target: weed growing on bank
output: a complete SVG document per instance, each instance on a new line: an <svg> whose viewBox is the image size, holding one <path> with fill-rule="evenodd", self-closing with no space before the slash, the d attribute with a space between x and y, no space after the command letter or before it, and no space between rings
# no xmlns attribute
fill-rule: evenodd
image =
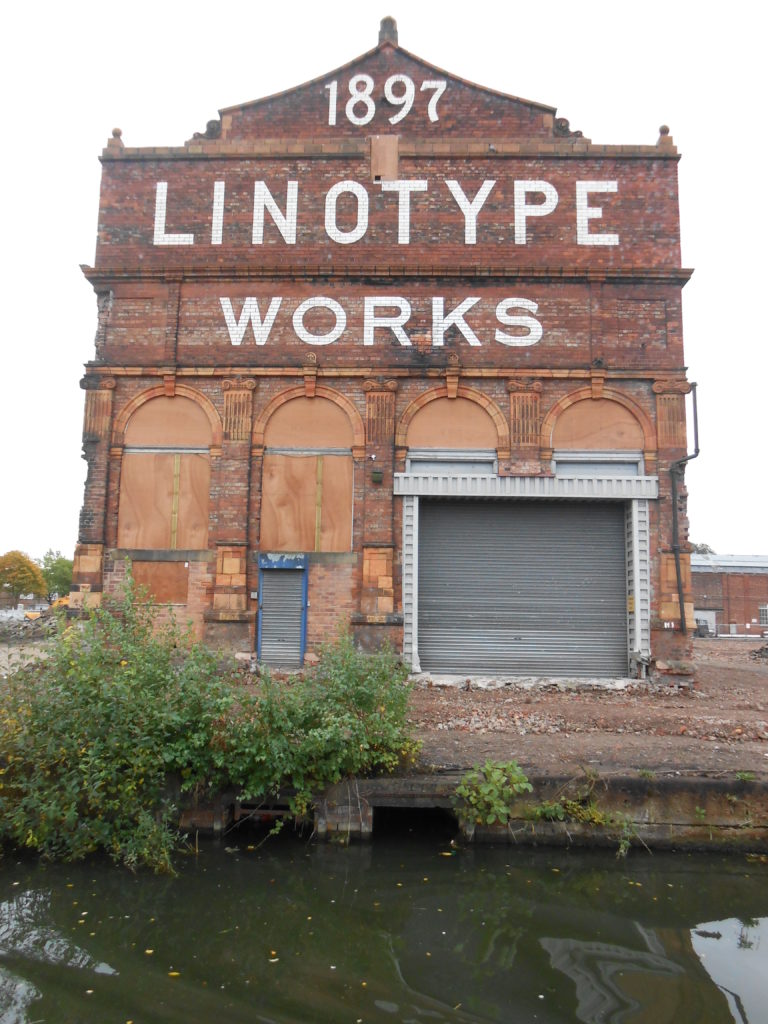
<svg viewBox="0 0 768 1024"><path fill-rule="evenodd" d="M205 790L233 784L250 800L289 790L294 813L305 813L315 792L344 777L392 769L415 751L406 720L408 689L405 668L391 652L364 656L345 635L326 648L316 669L285 684L265 675L256 680L173 626L158 626L156 610L137 591L130 576L119 601L91 612L84 622L61 628L45 659L24 667L0 683L0 839L67 862L101 850L124 865L171 872L173 852L182 840L174 826L177 814L169 799L168 779L180 778L182 790Z"/></svg>

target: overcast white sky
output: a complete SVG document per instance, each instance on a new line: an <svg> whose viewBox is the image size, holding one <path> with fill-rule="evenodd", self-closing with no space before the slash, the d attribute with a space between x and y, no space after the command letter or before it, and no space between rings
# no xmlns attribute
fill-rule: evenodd
<svg viewBox="0 0 768 1024"><path fill-rule="evenodd" d="M766 553L766 389L768 362L763 304L766 225L763 34L753 22L758 7L738 1L725 5L647 0L643 5L611 2L465 3L303 2L178 2L74 3L13 6L4 23L4 54L0 73L7 114L2 134L4 191L3 236L2 372L0 376L0 553L16 547L37 558L50 546L72 556L86 467L80 457L83 395L78 385L83 363L93 356L96 299L78 266L93 263L100 177L99 153L117 125L127 146L179 145L225 107L279 91L330 71L376 45L381 16L395 16L402 47L454 74L511 94L549 104L594 142L654 144L661 124L667 124L683 157L680 166L683 265L697 269L684 291L684 329L689 378L698 382L701 456L687 471L692 540L709 542L719 553Z"/></svg>

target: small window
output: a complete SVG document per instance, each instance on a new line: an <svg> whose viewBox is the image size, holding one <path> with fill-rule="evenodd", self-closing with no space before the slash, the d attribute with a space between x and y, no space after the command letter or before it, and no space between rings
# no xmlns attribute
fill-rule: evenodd
<svg viewBox="0 0 768 1024"><path fill-rule="evenodd" d="M495 451L474 450L428 449L411 449L408 454L406 468L408 473L439 473L485 475L493 475L497 472Z"/></svg>
<svg viewBox="0 0 768 1024"><path fill-rule="evenodd" d="M759 605L759 626L768 626L768 604L764 605Z"/></svg>
<svg viewBox="0 0 768 1024"><path fill-rule="evenodd" d="M553 453L553 469L557 477L622 477L643 475L643 461L641 452L630 452L576 451L567 450Z"/></svg>

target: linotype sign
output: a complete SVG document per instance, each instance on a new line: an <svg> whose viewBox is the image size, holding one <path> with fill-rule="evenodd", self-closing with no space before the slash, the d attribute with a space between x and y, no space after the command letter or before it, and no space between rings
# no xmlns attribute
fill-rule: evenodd
<svg viewBox="0 0 768 1024"><path fill-rule="evenodd" d="M209 134L170 151L126 150L119 141L106 150L97 265L103 271L135 261L148 273L179 269L183 280L216 275L222 283L197 298L186 318L182 296L181 319L203 344L202 330L231 347L268 351L287 344L414 347L530 350L543 341L577 348L583 341L591 301L583 290L589 275L633 276L647 267L658 280L678 267L676 161L659 148L596 147L556 122L553 109L486 90L443 74L387 43L338 72L279 95L225 110Z"/></svg>

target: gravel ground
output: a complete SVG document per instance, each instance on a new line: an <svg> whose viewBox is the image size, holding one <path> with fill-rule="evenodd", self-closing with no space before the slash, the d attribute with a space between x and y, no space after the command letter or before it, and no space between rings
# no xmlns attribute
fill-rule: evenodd
<svg viewBox="0 0 768 1024"><path fill-rule="evenodd" d="M437 768L464 768L483 761L516 759L529 775L572 774L586 768L604 775L635 774L641 769L669 775L726 776L745 770L768 782L768 659L753 660L749 653L766 645L764 640L694 640L695 684L694 689L656 688L640 685L619 690L563 691L552 686L524 687L512 684L488 691L465 681L462 688L423 684L416 687L411 700L411 717L422 744L422 765Z"/></svg>

